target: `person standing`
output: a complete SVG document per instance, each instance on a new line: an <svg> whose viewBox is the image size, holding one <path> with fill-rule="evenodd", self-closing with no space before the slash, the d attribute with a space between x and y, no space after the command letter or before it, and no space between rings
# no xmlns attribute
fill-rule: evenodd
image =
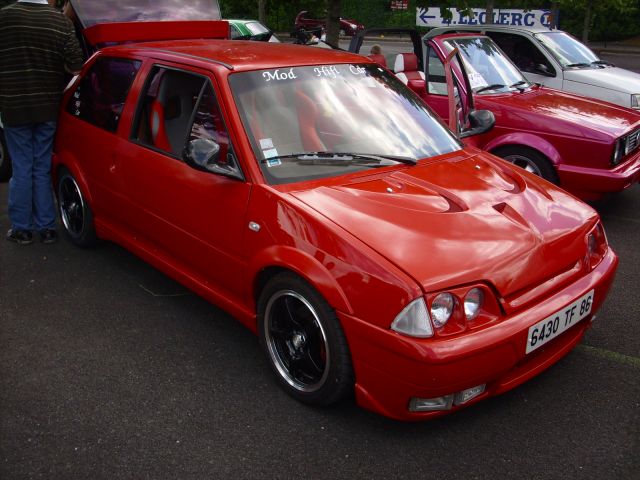
<svg viewBox="0 0 640 480"><path fill-rule="evenodd" d="M56 213L51 183L51 156L59 106L65 84L65 72L77 73L83 64L82 53L71 21L53 7L55 0L20 0L0 10L0 112L7 146L12 162L13 173L9 185L8 211L11 227L7 234L7 240L23 245L33 243L33 230L40 233L41 240L46 243L53 243L58 239L55 227Z"/></svg>

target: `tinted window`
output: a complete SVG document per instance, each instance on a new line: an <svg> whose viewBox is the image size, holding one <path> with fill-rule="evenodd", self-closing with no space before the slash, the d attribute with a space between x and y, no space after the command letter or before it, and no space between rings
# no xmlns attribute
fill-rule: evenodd
<svg viewBox="0 0 640 480"><path fill-rule="evenodd" d="M128 93L142 62L122 59L99 58L81 80L67 105L67 112L103 129L113 132L117 129L118 124Z"/></svg>
<svg viewBox="0 0 640 480"><path fill-rule="evenodd" d="M174 155L181 158L190 127L197 100L205 83L205 78L191 73L160 67L154 67L149 75L139 107L136 124L134 128L134 138L142 143Z"/></svg>
<svg viewBox="0 0 640 480"><path fill-rule="evenodd" d="M487 32L487 34L517 66L522 72L536 73L537 69L537 65L545 65L548 71L553 72L554 69L545 56L535 44L527 38L523 36L499 32Z"/></svg>

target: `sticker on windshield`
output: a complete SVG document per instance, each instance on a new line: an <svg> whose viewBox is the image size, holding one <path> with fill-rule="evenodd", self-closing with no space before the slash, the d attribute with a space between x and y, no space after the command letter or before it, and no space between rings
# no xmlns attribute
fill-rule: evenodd
<svg viewBox="0 0 640 480"><path fill-rule="evenodd" d="M298 78L293 71L293 67L288 70L283 70L277 69L274 71L266 71L261 74L265 80L265 82L269 82L275 80L280 80L278 81L285 80L296 79Z"/></svg>
<svg viewBox="0 0 640 480"><path fill-rule="evenodd" d="M330 78L334 79L341 75L340 71L334 65L329 66L315 67L313 70L317 77Z"/></svg>
<svg viewBox="0 0 640 480"><path fill-rule="evenodd" d="M272 158L274 159L267 159L266 162L267 167L281 166L281 160L277 158Z"/></svg>
<svg viewBox="0 0 640 480"><path fill-rule="evenodd" d="M481 87L489 85L481 74L476 72L471 72L468 76L471 87L472 88L476 88Z"/></svg>
<svg viewBox="0 0 640 480"><path fill-rule="evenodd" d="M266 149L270 149L274 148L273 142L271 138L265 138L259 140L261 149L265 150Z"/></svg>
<svg viewBox="0 0 640 480"><path fill-rule="evenodd" d="M263 151L263 155L266 160L270 159L279 155L277 149L273 148L271 149L265 150ZM280 165L280 160L276 159L272 160L267 161L267 165L270 166Z"/></svg>

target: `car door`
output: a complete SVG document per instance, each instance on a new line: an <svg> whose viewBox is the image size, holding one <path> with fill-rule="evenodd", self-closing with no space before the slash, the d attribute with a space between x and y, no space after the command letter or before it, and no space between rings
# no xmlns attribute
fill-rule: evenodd
<svg viewBox="0 0 640 480"><path fill-rule="evenodd" d="M543 50L540 45L527 36L515 33L503 32L495 32L489 30L484 33L491 38L520 70L528 81L546 86L552 88L563 89L563 70L553 57Z"/></svg>
<svg viewBox="0 0 640 480"><path fill-rule="evenodd" d="M251 185L245 181L235 159L233 149L217 98L211 72L190 70L168 64L155 64L147 68L148 73L139 102L131 134L134 146L122 161L126 186L132 208L130 229L143 247L152 250L156 256L199 283L228 297L240 295L243 266L243 237L246 211ZM187 144L194 139L201 139L205 145L216 145L219 168L210 171L185 162L183 155Z"/></svg>
<svg viewBox="0 0 640 480"><path fill-rule="evenodd" d="M140 60L104 56L96 59L77 83L64 108L66 112L75 118L66 123L58 132L60 137L69 137L57 139L60 145L73 143L81 164L82 174L86 177L91 187L92 208L96 217L111 224L117 223L120 213L127 208L120 172L121 152L129 150L129 142L125 130L128 126L121 121L127 98L142 63Z"/></svg>

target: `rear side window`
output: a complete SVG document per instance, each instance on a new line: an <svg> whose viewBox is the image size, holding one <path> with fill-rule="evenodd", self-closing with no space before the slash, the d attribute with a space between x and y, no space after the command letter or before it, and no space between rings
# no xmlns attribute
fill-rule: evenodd
<svg viewBox="0 0 640 480"><path fill-rule="evenodd" d="M109 58L99 58L81 80L75 90L66 107L67 112L102 129L112 132L116 131L128 93L142 62L134 60Z"/></svg>

